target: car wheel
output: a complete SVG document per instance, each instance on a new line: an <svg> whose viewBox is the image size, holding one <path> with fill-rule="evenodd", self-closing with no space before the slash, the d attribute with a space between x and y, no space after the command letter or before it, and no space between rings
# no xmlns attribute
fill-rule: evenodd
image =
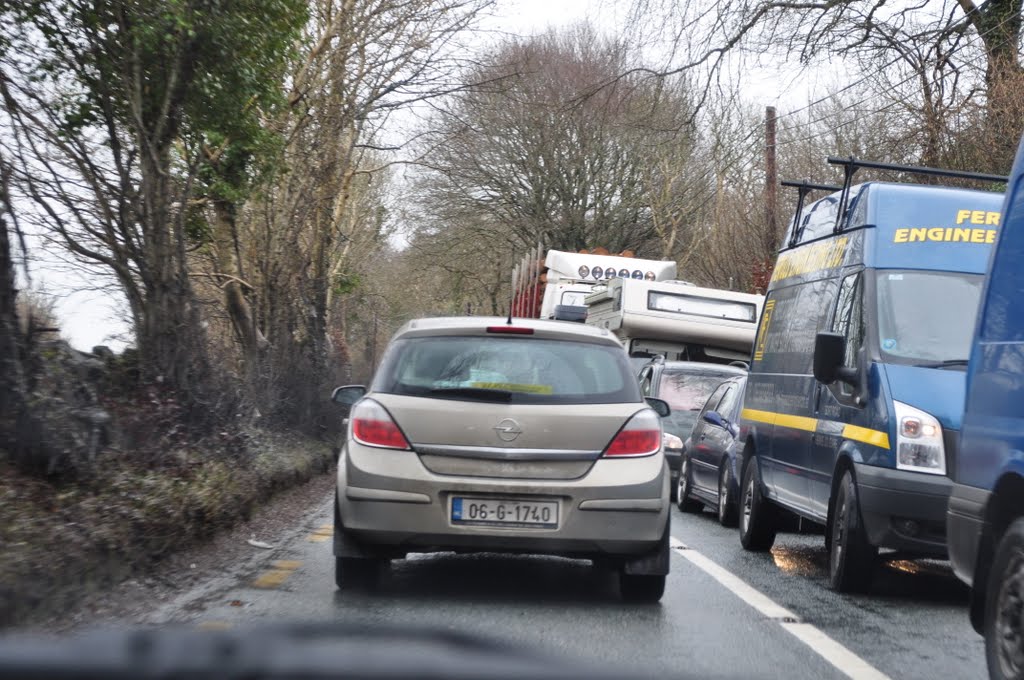
<svg viewBox="0 0 1024 680"><path fill-rule="evenodd" d="M751 457L745 467L741 492L739 524L741 543L745 550L761 552L770 550L774 543L778 529L778 509L763 495L758 461L756 457Z"/></svg>
<svg viewBox="0 0 1024 680"><path fill-rule="evenodd" d="M1024 594L1024 517L1013 521L1000 540L988 579L984 619L984 636L989 677L995 679L1019 679L1024 677Z"/></svg>
<svg viewBox="0 0 1024 680"><path fill-rule="evenodd" d="M728 462L722 465L719 476L718 485L718 493L717 514L719 523L725 527L735 527L737 524L737 509L734 500L731 496L730 491L730 474Z"/></svg>
<svg viewBox="0 0 1024 680"><path fill-rule="evenodd" d="M338 589L365 588L372 588L377 584L382 567L382 562L376 559L335 557L335 582Z"/></svg>
<svg viewBox="0 0 1024 680"><path fill-rule="evenodd" d="M621 593L624 600L637 603L657 603L663 596L667 577L663 575L640 575L620 573L619 580Z"/></svg>
<svg viewBox="0 0 1024 680"><path fill-rule="evenodd" d="M704 508L703 503L690 497L691 481L691 476L689 460L684 456L678 477L676 494L678 507L682 512L693 513L699 512Z"/></svg>
<svg viewBox="0 0 1024 680"><path fill-rule="evenodd" d="M831 535L829 558L830 584L833 590L844 593L863 592L870 586L874 574L878 549L868 543L859 509L856 487L852 474L848 469L841 479L838 489L829 530Z"/></svg>

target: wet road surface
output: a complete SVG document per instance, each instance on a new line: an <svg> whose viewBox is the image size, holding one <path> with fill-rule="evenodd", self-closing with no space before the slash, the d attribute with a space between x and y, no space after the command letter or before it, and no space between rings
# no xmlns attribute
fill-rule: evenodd
<svg viewBox="0 0 1024 680"><path fill-rule="evenodd" d="M659 605L634 605L620 602L615 574L592 568L588 562L544 557L488 555L416 555L394 562L375 590L337 590L334 585L331 528L331 494L255 565L214 578L148 614L147 622L185 622L213 628L283 621L343 621L366 625L413 624L473 633L575 658L652 672L660 677L731 678L982 678L985 674L982 639L971 630L966 611L968 593L943 562L896 561L882 566L870 595L840 596L827 588L827 555L821 535L781 533L771 554L751 554L741 550L736 529L722 528L711 514L683 514L673 509L674 553L666 593Z"/></svg>

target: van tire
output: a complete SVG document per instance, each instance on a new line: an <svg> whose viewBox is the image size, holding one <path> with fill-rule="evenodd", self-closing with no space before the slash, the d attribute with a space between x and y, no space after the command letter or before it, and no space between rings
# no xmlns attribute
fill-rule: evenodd
<svg viewBox="0 0 1024 680"><path fill-rule="evenodd" d="M833 590L843 593L858 593L867 591L873 579L877 560L878 548L868 542L860 512L856 485L852 473L846 469L836 490L836 499L829 527L830 540L829 559L830 586Z"/></svg>
<svg viewBox="0 0 1024 680"><path fill-rule="evenodd" d="M1024 593L1024 518L1018 518L1010 524L999 543L989 576L985 594L984 631L986 658L990 679L1018 679L1024 677L1024 661L1020 657L1021 634L1024 627L1019 613Z"/></svg>
<svg viewBox="0 0 1024 680"><path fill-rule="evenodd" d="M740 538L743 548L749 551L762 552L770 550L774 543L778 528L778 509L762 494L762 484L757 457L751 457L744 468L743 483L740 496Z"/></svg>

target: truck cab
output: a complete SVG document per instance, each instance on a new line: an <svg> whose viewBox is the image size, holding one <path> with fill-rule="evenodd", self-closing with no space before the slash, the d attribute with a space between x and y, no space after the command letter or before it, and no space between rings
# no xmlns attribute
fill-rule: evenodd
<svg viewBox="0 0 1024 680"><path fill-rule="evenodd" d="M956 464L971 334L980 299L983 277L998 228L1003 195L997 193L939 186L872 182L850 186L798 210L775 265L760 321L741 416L741 436L744 443L740 508L740 539L747 550L770 550L785 512L825 525L831 587L843 593L869 588L880 547L909 556L947 557L945 515L951 484L948 474Z"/></svg>

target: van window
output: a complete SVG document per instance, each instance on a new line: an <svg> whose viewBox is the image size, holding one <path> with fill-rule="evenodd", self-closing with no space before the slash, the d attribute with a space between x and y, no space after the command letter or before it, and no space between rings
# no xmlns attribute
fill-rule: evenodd
<svg viewBox="0 0 1024 680"><path fill-rule="evenodd" d="M858 350L862 347L864 339L864 328L862 298L862 273L858 272L843 278L837 298L836 310L833 320L831 331L842 334L846 339L846 351L844 361L844 365L848 367L856 367ZM852 395L853 388L845 382L839 381L838 386L841 393L845 395Z"/></svg>
<svg viewBox="0 0 1024 680"><path fill-rule="evenodd" d="M768 302L775 301L766 328L762 328L765 340L757 339L758 353L763 350L760 361L755 358L754 367L756 371L805 375L810 374L816 333L824 326L824 321L831 306L831 295L835 288L835 281L826 279L780 289L770 293Z"/></svg>
<svg viewBox="0 0 1024 680"><path fill-rule="evenodd" d="M879 342L883 358L896 363L920 364L949 362L954 363L966 362L969 357L972 338L982 287L982 275L913 270L879 270L877 274L877 298Z"/></svg>

